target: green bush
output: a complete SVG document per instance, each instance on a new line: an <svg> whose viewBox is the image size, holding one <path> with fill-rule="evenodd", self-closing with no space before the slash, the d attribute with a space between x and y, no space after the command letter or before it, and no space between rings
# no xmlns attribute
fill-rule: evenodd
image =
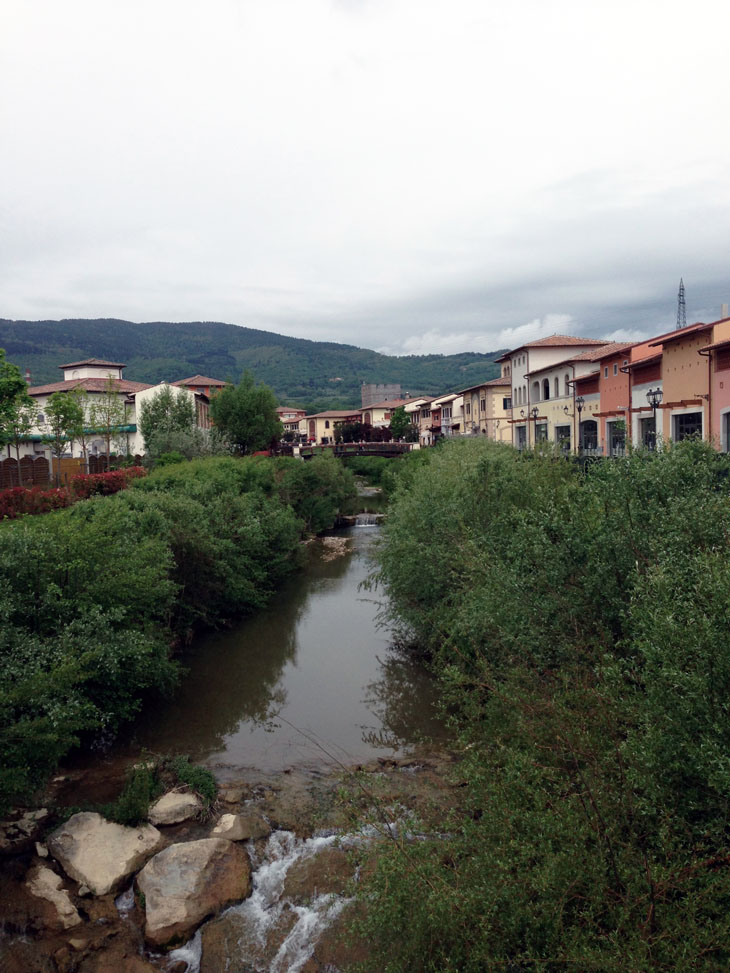
<svg viewBox="0 0 730 973"><path fill-rule="evenodd" d="M332 526L339 505L352 491L352 476L333 459L312 461L215 458L157 469L133 488L109 497L93 497L65 510L0 526L0 763L0 808L30 795L66 752L101 731L114 731L137 712L146 693L171 690L178 672L170 647L189 640L198 627L214 625L260 608L300 561L302 532Z"/></svg>
<svg viewBox="0 0 730 973"><path fill-rule="evenodd" d="M730 797L730 656L726 644L730 609L730 461L702 443L690 442L581 468L551 453L523 455L491 444L463 442L445 445L398 479L381 550L379 579L390 594L394 620L430 655L441 679L443 702L454 717L464 756L456 771L455 807L437 827L439 838L381 854L374 878L360 893L369 906L364 928L383 970L596 969L716 970L730 966L730 833L727 826Z"/></svg>

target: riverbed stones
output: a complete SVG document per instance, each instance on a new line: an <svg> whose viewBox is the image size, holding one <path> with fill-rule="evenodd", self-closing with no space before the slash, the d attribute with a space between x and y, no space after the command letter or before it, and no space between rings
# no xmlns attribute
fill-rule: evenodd
<svg viewBox="0 0 730 973"><path fill-rule="evenodd" d="M151 808L149 814L149 820L152 825L159 826L176 824L196 816L202 809L202 801L196 794L180 789L175 789L162 796Z"/></svg>
<svg viewBox="0 0 730 973"><path fill-rule="evenodd" d="M48 839L48 847L51 854L61 865L68 876L89 888L94 895L101 896L115 891L159 849L163 841L160 832L151 825L128 827L107 821L96 812L82 812L74 815L63 825L54 831Z"/></svg>
<svg viewBox="0 0 730 973"><path fill-rule="evenodd" d="M243 841L251 839L257 840L268 836L271 832L271 828L262 816L255 814L234 814L228 813L222 815L217 824L211 832L211 837L218 837L233 841Z"/></svg>
<svg viewBox="0 0 730 973"><path fill-rule="evenodd" d="M174 844L154 856L145 866L137 877L137 885L144 898L146 922L145 927L145 938L152 946L166 946L186 940L202 921L233 902L246 898L251 892L251 874L248 856L242 846L222 838L208 838L190 842Z"/></svg>
<svg viewBox="0 0 730 973"><path fill-rule="evenodd" d="M62 888L62 878L45 864L38 863L30 869L26 881L26 888L31 895L37 898L45 900L52 907L46 913L44 923L46 928L59 931L68 929L80 924L82 920L71 900L68 891Z"/></svg>
<svg viewBox="0 0 730 973"><path fill-rule="evenodd" d="M300 859L293 864L287 873L281 897L289 900L296 905L306 904L319 895L335 893L340 895L344 893L348 883L353 876L354 869L349 860L347 854L342 848L335 846L328 846L311 856Z"/></svg>
<svg viewBox="0 0 730 973"><path fill-rule="evenodd" d="M219 973L230 968L239 973L255 973L259 970L275 969L274 962L282 944L297 923L297 914L286 906L280 913L269 916L264 924L255 914L233 909L205 925L202 930L200 973ZM283 963L277 968L284 969Z"/></svg>

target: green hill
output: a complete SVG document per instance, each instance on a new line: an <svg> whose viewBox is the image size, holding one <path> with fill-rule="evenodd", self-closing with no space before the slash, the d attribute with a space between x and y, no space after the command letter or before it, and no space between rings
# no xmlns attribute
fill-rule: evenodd
<svg viewBox="0 0 730 973"><path fill-rule="evenodd" d="M344 344L312 341L218 322L136 323L113 319L67 319L59 321L13 321L0 318L0 346L6 350L7 358L23 370L30 369L33 385L60 380L59 364L92 356L126 363L125 378L145 382L170 381L198 374L237 382L244 369L250 369L256 378L272 387L282 403L317 408L359 406L361 383L400 383L403 391L415 394L435 394L455 390L499 375L499 367L492 361L499 352L488 354L466 353L448 356L443 355L394 357Z"/></svg>

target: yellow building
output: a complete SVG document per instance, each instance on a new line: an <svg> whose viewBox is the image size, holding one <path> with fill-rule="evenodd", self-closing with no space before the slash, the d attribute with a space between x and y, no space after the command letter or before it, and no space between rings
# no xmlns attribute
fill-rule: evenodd
<svg viewBox="0 0 730 973"><path fill-rule="evenodd" d="M360 422L361 418L359 410L330 410L316 414L304 416L298 423L299 434L308 442L319 444L328 444L334 442L335 426L349 422Z"/></svg>
<svg viewBox="0 0 730 973"><path fill-rule="evenodd" d="M510 423L512 416L511 387L511 378L505 372L506 366L503 366L503 375L495 379L489 380L462 391L463 401L463 435L482 435L494 441L512 443L512 435Z"/></svg>

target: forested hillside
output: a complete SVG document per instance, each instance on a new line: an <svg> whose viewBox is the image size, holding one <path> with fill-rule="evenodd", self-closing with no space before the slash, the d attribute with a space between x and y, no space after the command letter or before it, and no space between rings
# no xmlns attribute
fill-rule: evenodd
<svg viewBox="0 0 730 973"><path fill-rule="evenodd" d="M0 347L6 349L8 360L31 372L33 385L60 379L58 364L88 357L98 357L127 363L126 378L150 382L180 379L197 373L236 382L244 369L251 369L256 379L271 386L283 403L322 407L359 405L361 382L400 383L404 392L430 394L453 390L499 375L499 367L492 362L496 353L394 357L344 344L310 341L218 322L136 323L113 319L68 319L60 321L12 321L0 318Z"/></svg>

